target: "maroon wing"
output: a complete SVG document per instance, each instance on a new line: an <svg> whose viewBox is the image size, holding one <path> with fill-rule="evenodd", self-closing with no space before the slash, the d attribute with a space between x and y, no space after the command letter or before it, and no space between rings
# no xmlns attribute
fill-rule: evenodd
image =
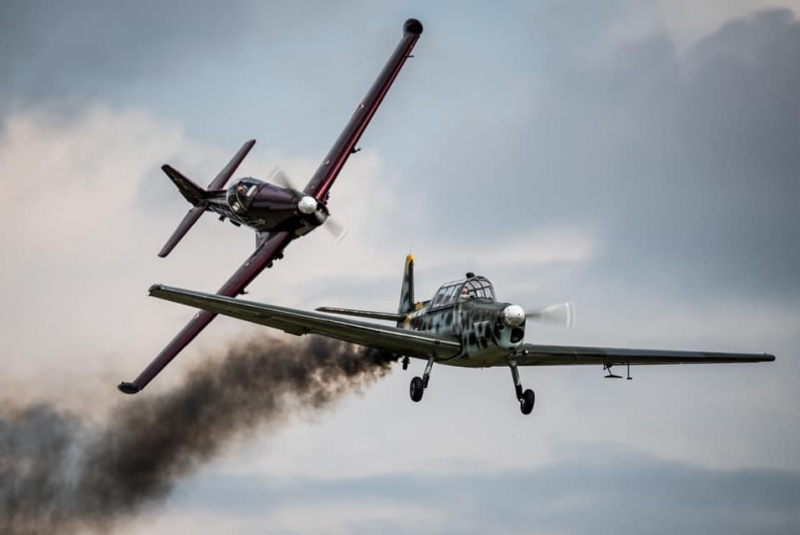
<svg viewBox="0 0 800 535"><path fill-rule="evenodd" d="M417 19L408 19L404 24L404 33L403 37L364 99L358 106L352 117L319 167L304 190L305 193L324 203L326 195L350 155L354 150L358 141L383 100L385 96L415 45L423 30L422 24Z"/></svg>
<svg viewBox="0 0 800 535"><path fill-rule="evenodd" d="M246 141L233 158L230 161L219 173L209 185L207 189L210 190L214 190L221 189L227 182L255 144L257 140L252 140Z"/></svg>
<svg viewBox="0 0 800 535"><path fill-rule="evenodd" d="M142 389L165 367L213 320L217 314L203 311L195 315L190 321L138 376L133 382L122 382L117 386L120 391L127 394L135 394ZM287 232L277 232L267 237L248 259L220 289L216 294L229 297L234 297L241 293L248 284L271 262L279 255L292 239L292 235Z"/></svg>
<svg viewBox="0 0 800 535"><path fill-rule="evenodd" d="M166 257L182 239L194 225L204 213L206 209L206 205L192 207L184 217L169 239L157 255L162 258Z"/></svg>

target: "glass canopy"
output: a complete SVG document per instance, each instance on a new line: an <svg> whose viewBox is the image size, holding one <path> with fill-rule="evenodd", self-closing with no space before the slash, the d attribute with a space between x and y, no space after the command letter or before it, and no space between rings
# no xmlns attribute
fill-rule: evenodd
<svg viewBox="0 0 800 535"><path fill-rule="evenodd" d="M453 305L454 303L473 299L479 299L495 300L495 294L492 285L486 278L479 276L474 276L469 278L451 282L442 285L436 293L431 301L431 308L434 309Z"/></svg>

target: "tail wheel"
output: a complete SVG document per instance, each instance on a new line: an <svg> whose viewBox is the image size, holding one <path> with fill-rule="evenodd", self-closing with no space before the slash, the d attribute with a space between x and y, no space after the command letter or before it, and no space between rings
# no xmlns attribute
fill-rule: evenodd
<svg viewBox="0 0 800 535"><path fill-rule="evenodd" d="M535 403L535 393L529 389L524 391L522 398L520 400L520 408L522 413L526 415L531 413Z"/></svg>
<svg viewBox="0 0 800 535"><path fill-rule="evenodd" d="M419 377L414 377L410 383L410 390L409 390L412 401L418 402L422 399L424 391L423 380Z"/></svg>

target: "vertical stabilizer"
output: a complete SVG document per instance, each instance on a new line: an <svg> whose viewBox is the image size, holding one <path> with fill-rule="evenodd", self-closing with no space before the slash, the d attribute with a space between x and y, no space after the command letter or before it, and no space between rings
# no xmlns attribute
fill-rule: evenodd
<svg viewBox="0 0 800 535"><path fill-rule="evenodd" d="M162 249L159 253L159 257L166 257L199 219L206 210L208 205L207 201L208 191L199 186L181 173L169 165L163 165L162 170L172 180L186 200L193 205ZM217 190L223 188L246 156L255 144L255 140L248 140L240 149L210 184L208 190Z"/></svg>
<svg viewBox="0 0 800 535"><path fill-rule="evenodd" d="M409 254L406 258L401 289L401 294L398 312L400 314L407 314L415 310L414 293L414 277L413 272L414 260L413 255Z"/></svg>

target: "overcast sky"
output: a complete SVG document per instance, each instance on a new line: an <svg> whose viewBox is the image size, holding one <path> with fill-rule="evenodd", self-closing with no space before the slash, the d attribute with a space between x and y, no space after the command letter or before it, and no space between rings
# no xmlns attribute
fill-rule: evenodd
<svg viewBox="0 0 800 535"><path fill-rule="evenodd" d="M57 2L12 0L0 3L0 287L5 305L0 313L0 393L5 409L44 402L100 423L113 407L173 389L197 360L260 328L219 318L140 396L121 398L115 384L134 378L193 313L185 308L145 297L154 281L213 292L250 253L255 239L249 231L203 219L165 261L155 256L188 207L158 167L167 162L206 184L246 139L259 140L239 173L264 178L278 164L302 184L308 179L399 40L404 19L414 15L426 26L417 46L332 191L330 210L350 231L340 245L322 231L291 244L284 259L250 286L250 299L305 308L328 305L392 311L396 306L404 257L411 250L417 259L417 298L426 298L441 284L471 270L491 278L500 299L529 307L573 299L578 322L573 330L528 326L529 342L776 353L775 364L634 369L635 381L605 381L599 368L524 369L522 383L538 393L533 416L520 416L508 369L462 370L436 366L423 403L408 400L408 381L423 370L418 361L326 410L241 439L180 484L172 495L116 527L114 533L345 533L359 532L546 533L797 533L800 529L800 354L800 91L800 3L790 0L547 2L257 2Z"/></svg>

